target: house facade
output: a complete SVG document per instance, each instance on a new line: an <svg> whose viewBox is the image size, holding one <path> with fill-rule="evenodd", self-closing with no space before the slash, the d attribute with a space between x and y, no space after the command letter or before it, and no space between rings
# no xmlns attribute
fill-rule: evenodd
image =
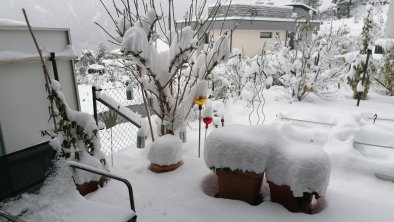
<svg viewBox="0 0 394 222"><path fill-rule="evenodd" d="M296 30L297 24L308 21L309 23L309 32L311 35L313 30L320 27L320 21L316 10L304 4L292 4L284 6L277 6L270 4L264 4L257 2L252 4L244 3L226 4L218 6L212 6L208 8L208 14L210 15L217 11L214 21L212 22L209 35L215 39L219 37L224 31L231 32L231 48L237 48L241 50L242 54L251 57L261 54L263 50L268 51L273 49L276 44L287 40L291 33Z"/></svg>
<svg viewBox="0 0 394 222"><path fill-rule="evenodd" d="M385 30L385 38L390 38L394 39L394 0L391 0L390 3L389 10L387 16L387 20Z"/></svg>

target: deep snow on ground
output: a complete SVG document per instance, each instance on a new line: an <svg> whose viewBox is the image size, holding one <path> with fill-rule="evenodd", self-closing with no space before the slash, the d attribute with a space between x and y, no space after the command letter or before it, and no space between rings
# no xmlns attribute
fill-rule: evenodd
<svg viewBox="0 0 394 222"><path fill-rule="evenodd" d="M137 149L134 145L114 155L114 166L110 171L128 179L133 186L138 222L172 221L187 222L214 221L222 222L235 221L328 221L394 221L393 209L394 205L394 183L376 178L373 173L374 167L392 169L394 165L394 150L367 146L352 146L355 139L365 139L366 142L384 145L394 144L394 139L382 136L393 134L394 122L379 120L373 126L371 118L376 112L379 118L394 118L394 98L371 93L368 101L361 101L360 107L355 106L356 102L348 95L331 100L327 100L311 96L306 102L290 102L280 87L273 87L265 92L266 104L264 108L266 118L265 125L278 120L276 115L281 112L282 121L289 125L282 133L293 140L308 141L320 146L329 155L331 163L331 177L325 197L326 207L322 212L312 215L290 212L280 205L269 201L269 193L267 184L263 184L264 202L256 207L240 201L216 198L212 197L217 191L217 183L215 175L208 169L202 157L198 159L198 122L192 122L188 128L188 142L183 145L182 152L184 164L176 171L160 174L153 173L148 169L149 163L147 159L148 149ZM24 210L29 210L21 217L34 221L82 221L89 221L93 217L98 221L115 221L124 217L129 206L127 190L122 183L112 180L105 187L94 193L87 196L86 200L77 195L70 180L56 184L64 189L47 188L37 195L26 195L20 200L15 200L4 205L5 209L18 215ZM226 116L225 124L248 124L248 118L251 108L247 107L245 101L239 100L234 103L225 104ZM318 125L286 120L285 117L331 123L336 126ZM115 215L112 220L108 220L110 214ZM70 208L76 213L71 216ZM386 174L394 175L392 170ZM94 210L98 202L100 206ZM208 134L212 130L211 124ZM361 148L363 152L356 150Z"/></svg>

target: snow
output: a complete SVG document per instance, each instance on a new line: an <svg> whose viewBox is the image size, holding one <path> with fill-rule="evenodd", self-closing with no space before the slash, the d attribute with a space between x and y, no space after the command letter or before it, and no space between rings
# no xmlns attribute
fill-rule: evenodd
<svg viewBox="0 0 394 222"><path fill-rule="evenodd" d="M104 70L104 66L97 64L91 64L93 65L89 65L89 69L98 70Z"/></svg>
<svg viewBox="0 0 394 222"><path fill-rule="evenodd" d="M210 169L229 168L233 170L240 169L244 171L252 171L256 173L261 173L265 171L270 153L270 149L276 149L279 144L276 143L276 138L279 140L284 137L276 131L271 131L265 127L263 128L257 127L251 128L247 126L237 125L216 129L206 138L205 144L204 157L206 164Z"/></svg>
<svg viewBox="0 0 394 222"><path fill-rule="evenodd" d="M183 158L181 157L182 151L182 141L177 137L173 135L167 134L156 139L152 144L149 150L148 157L149 160L153 163L160 165L170 165L178 163Z"/></svg>
<svg viewBox="0 0 394 222"><path fill-rule="evenodd" d="M357 85L356 90L356 91L360 93L364 92L364 89L365 91L363 84L362 86L362 81L360 80Z"/></svg>
<svg viewBox="0 0 394 222"><path fill-rule="evenodd" d="M278 185L289 185L295 197L302 197L304 192L317 192L320 196L324 194L328 186L330 171L330 162L327 154L321 149L320 144L314 144L310 142L300 142L285 137L283 131L289 126L277 124L258 126L251 127L238 125L230 126L214 130L207 138L205 145L204 159L209 169L229 168L233 170L251 171L257 173L261 173L265 171L267 180L271 181Z"/></svg>
<svg viewBox="0 0 394 222"><path fill-rule="evenodd" d="M93 149L92 154L88 153L88 148L84 142L80 140L76 140L76 146L71 146L70 149L62 149L70 153L70 159L75 161L76 157L76 153L78 153L80 162L85 164L99 169L103 169L108 170L108 167L100 161L105 159L104 155L101 151L101 147L99 135L95 136L95 132L98 133L98 128L96 122L92 116L87 113L76 111L70 108L66 101L61 89L60 83L55 80L51 80L51 87L56 94L58 98L62 101L65 106L66 113L68 122L72 122L75 121L77 125L83 128L84 132L87 136L91 138L91 142L94 146L94 151ZM100 176L87 172L79 170L75 170L73 173L73 177L76 184L82 184L86 182L95 181L99 180ZM53 147L58 150L61 150L61 144L64 138L64 133L60 133L52 142ZM55 108L54 112L59 112Z"/></svg>
<svg viewBox="0 0 394 222"><path fill-rule="evenodd" d="M8 19L0 18L0 26L26 26L26 23L24 22Z"/></svg>
<svg viewBox="0 0 394 222"><path fill-rule="evenodd" d="M38 53L27 53L12 51L0 51L0 63L12 63L30 61L35 60L39 61L40 60L39 55ZM77 58L75 51L72 46L68 45L64 48L64 50L59 52L55 52L55 56L57 60L72 60ZM46 59L50 58L50 53L54 51L47 49L46 49L42 51L42 56Z"/></svg>
<svg viewBox="0 0 394 222"><path fill-rule="evenodd" d="M206 97L208 93L208 81L206 80L202 80L198 82L195 87L196 88L195 91L195 95L193 96L204 96Z"/></svg>
<svg viewBox="0 0 394 222"><path fill-rule="evenodd" d="M376 119L375 125L367 118L378 112L378 118L394 119L394 98L377 94L372 90L368 100L361 102L360 107L355 107L355 100L348 96L310 102L297 102L289 103L282 88L273 85L270 89L264 91L267 102L265 108L267 123L276 122L278 112L283 112L284 117L337 124L333 127L323 125L281 120L282 124L287 123L280 129L287 138L305 143L312 140L328 153L331 163L331 171L330 182L324 197L327 203L326 208L320 213L313 215L296 214L289 212L281 205L271 202L266 181L264 181L262 192L265 201L258 206L251 206L241 201L216 198L212 197L218 192L216 176L207 168L203 158L197 158L198 122L191 122L188 127L188 142L183 144L182 153L183 166L174 171L159 175L152 172L148 169L150 161L146 159L150 149L136 149L134 144L127 149L114 154L114 165L111 169L112 173L125 177L130 181L133 187L137 213L139 222L172 221L177 222L186 221L190 222L211 221L223 222L244 220L285 221L303 222L308 221L328 222L333 221L357 221L362 222L394 220L392 209L394 198L391 194L393 187L393 183L376 178L372 170L392 171L394 164L394 150L360 145L353 147L353 141L368 142L387 146L392 143L391 134L394 128L393 122ZM24 195L19 199L13 199L1 204L1 208L28 221L43 221L41 217L45 216L45 221L103 221L123 221L130 212L127 189L121 183L110 180L107 185L96 192L83 198L75 191L76 190L68 173L47 182L51 189L43 188L40 193ZM236 103L228 103L223 106L226 111L226 127L236 123L241 124L247 123L251 109L246 107L246 102L241 100ZM237 132L242 134L242 128L237 128ZM210 135L216 132L208 129ZM69 167L61 167L67 171ZM22 213L26 208L28 213ZM256 138L263 136L259 134Z"/></svg>
<svg viewBox="0 0 394 222"><path fill-rule="evenodd" d="M91 201L81 196L76 189L74 182L71 176L73 173L69 166L68 161L58 157L58 159L55 163L53 173L48 177L39 193L22 194L19 199L2 203L1 208L6 211L14 215L23 215L22 218L26 221L32 222L53 221L111 221L124 221L131 217L134 214L127 205L123 206L112 205L108 203L95 201ZM107 210L108 212L104 214L99 213Z"/></svg>
<svg viewBox="0 0 394 222"><path fill-rule="evenodd" d="M141 125L142 120L140 115L136 113L125 107L121 104L105 93L98 91L96 93L97 98L102 100L108 104L112 107L116 109L121 113L127 117L134 122Z"/></svg>

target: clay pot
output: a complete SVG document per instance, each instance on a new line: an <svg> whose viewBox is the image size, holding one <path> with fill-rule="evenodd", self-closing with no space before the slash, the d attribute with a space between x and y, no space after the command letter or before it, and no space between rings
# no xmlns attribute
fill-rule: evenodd
<svg viewBox="0 0 394 222"><path fill-rule="evenodd" d="M84 196L89 193L96 191L98 188L98 186L103 187L106 181L107 183L108 179L109 178L103 177L101 177L99 181L92 181L81 184L76 184L76 187L79 192L82 196Z"/></svg>
<svg viewBox="0 0 394 222"><path fill-rule="evenodd" d="M269 185L270 189L270 193L271 201L279 203L292 212L301 212L305 213L312 214L312 202L313 194L311 193L304 193L303 197L294 197L292 192L289 186L285 185L280 186L270 181L267 181Z"/></svg>
<svg viewBox="0 0 394 222"><path fill-rule="evenodd" d="M184 162L180 161L178 163L170 165L160 165L153 163L151 163L149 169L154 172L157 173L162 173L172 171L176 169L182 165L183 163Z"/></svg>
<svg viewBox="0 0 394 222"><path fill-rule="evenodd" d="M221 169L217 169L216 172L218 179L219 192L217 196L221 198L234 199L243 201L248 203L252 205L257 205L262 202L262 198L260 192L264 175L264 173L258 174L253 172L236 170L231 170L228 168Z"/></svg>

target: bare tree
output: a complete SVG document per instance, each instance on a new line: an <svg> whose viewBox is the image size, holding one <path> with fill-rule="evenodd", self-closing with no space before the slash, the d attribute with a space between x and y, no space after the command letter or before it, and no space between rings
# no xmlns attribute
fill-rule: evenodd
<svg viewBox="0 0 394 222"><path fill-rule="evenodd" d="M217 1L214 8L207 17L203 18L203 11L206 4L206 0L200 2L193 0L182 21L175 21L174 0L169 0L168 9L163 9L162 5L157 6L154 1L135 0L131 2L127 0L121 0L121 5L117 5L113 0L113 5L115 9L117 18L110 12L108 7L102 2L115 25L117 35L113 35L104 29L110 35L111 41L120 46L120 56L125 62L126 67L139 83L143 91L145 101L160 120L160 135L172 133L179 128L186 119L194 103L194 98L197 85L202 85L214 68L220 63L227 60L230 54L229 37L225 34L219 37L215 42L211 42L205 50L201 52L205 34L209 32L215 19L216 12L221 3ZM154 43L159 38L169 45L169 49L159 52L156 48Z"/></svg>

